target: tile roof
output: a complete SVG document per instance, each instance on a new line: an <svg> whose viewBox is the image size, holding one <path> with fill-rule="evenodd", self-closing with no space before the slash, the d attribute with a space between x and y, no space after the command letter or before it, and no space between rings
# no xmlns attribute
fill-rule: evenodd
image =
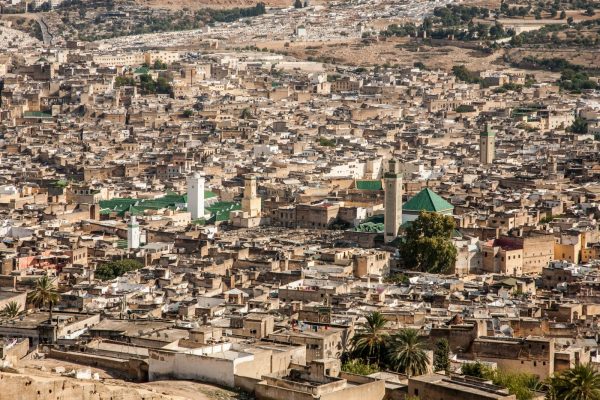
<svg viewBox="0 0 600 400"><path fill-rule="evenodd" d="M441 212L455 209L454 206L445 200L440 196L428 188L422 190L403 205L403 211L410 211L419 212L423 210L430 212Z"/></svg>

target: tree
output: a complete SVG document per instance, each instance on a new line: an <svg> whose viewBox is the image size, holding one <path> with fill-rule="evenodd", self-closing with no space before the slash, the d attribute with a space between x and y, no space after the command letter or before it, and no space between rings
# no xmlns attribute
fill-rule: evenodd
<svg viewBox="0 0 600 400"><path fill-rule="evenodd" d="M38 308L47 307L49 311L49 320L52 325L52 308L60 299L60 295L54 287L54 280L52 280L46 275L45 275L37 280L34 290L28 293L27 297L28 301Z"/></svg>
<svg viewBox="0 0 600 400"><path fill-rule="evenodd" d="M161 59L158 59L154 61L152 68L155 70L164 70L168 68L168 65L160 60Z"/></svg>
<svg viewBox="0 0 600 400"><path fill-rule="evenodd" d="M587 133L588 129L588 123L584 118L578 117L577 117L569 128L568 130L573 133L582 134L583 134Z"/></svg>
<svg viewBox="0 0 600 400"><path fill-rule="evenodd" d="M569 16L567 19L567 23L570 25L572 25L574 20L572 16Z"/></svg>
<svg viewBox="0 0 600 400"><path fill-rule="evenodd" d="M16 317L20 314L20 310L21 306L15 301L9 301L11 302L7 303L1 312L1 315L6 318L11 319Z"/></svg>
<svg viewBox="0 0 600 400"><path fill-rule="evenodd" d="M450 353L449 344L447 340L442 338L437 341L434 352L434 371L444 371L447 375L450 371Z"/></svg>
<svg viewBox="0 0 600 400"><path fill-rule="evenodd" d="M478 74L469 70L463 65L456 65L458 66L453 66L452 71L453 73L458 79L467 83L482 83L482 81Z"/></svg>
<svg viewBox="0 0 600 400"><path fill-rule="evenodd" d="M424 346L419 337L418 330L407 328L399 331L391 336L389 341L388 358L388 364L391 369L398 372L403 373L410 377L412 376L426 374L429 362Z"/></svg>
<svg viewBox="0 0 600 400"><path fill-rule="evenodd" d="M451 239L455 226L454 221L452 217L430 212L421 211L418 218L410 224L406 230L406 234L404 240L399 247L399 251L404 264L407 268L436 273L445 273L451 270L454 266L457 255L457 251Z"/></svg>
<svg viewBox="0 0 600 400"><path fill-rule="evenodd" d="M422 30L427 32L431 30L433 26L433 22L432 22L431 18L427 17L425 18L424 19L422 25Z"/></svg>
<svg viewBox="0 0 600 400"><path fill-rule="evenodd" d="M322 137L318 137L318 142L320 146L329 147L335 147L336 145L336 144L335 140Z"/></svg>
<svg viewBox="0 0 600 400"><path fill-rule="evenodd" d="M342 364L342 371L355 374L362 375L369 375L374 373L379 372L378 366L374 364L368 364L359 359L354 359Z"/></svg>
<svg viewBox="0 0 600 400"><path fill-rule="evenodd" d="M351 353L353 357L361 359L369 363L373 363L380 365L385 355L386 346L389 335L385 330L386 320L380 312L375 311L365 316L366 322L361 322L351 341L352 350Z"/></svg>
<svg viewBox="0 0 600 400"><path fill-rule="evenodd" d="M595 11L593 7L592 6L588 6L586 9L585 14L586 16L590 16L591 17L595 15Z"/></svg>
<svg viewBox="0 0 600 400"><path fill-rule="evenodd" d="M561 19L565 19L566 17L566 12L563 10L562 10L559 17Z"/></svg>
<svg viewBox="0 0 600 400"><path fill-rule="evenodd" d="M96 269L94 273L95 277L100 279L104 281L114 279L121 276L127 272L136 270L142 268L143 264L135 260L129 259L125 259L123 260L115 261L104 264L99 265Z"/></svg>
<svg viewBox="0 0 600 400"><path fill-rule="evenodd" d="M473 105L460 104L455 110L455 112L460 113L464 113L473 112L475 111L475 107L471 106Z"/></svg>
<svg viewBox="0 0 600 400"><path fill-rule="evenodd" d="M183 116L186 118L190 118L193 114L193 110L189 109L187 109L183 111Z"/></svg>
<svg viewBox="0 0 600 400"><path fill-rule="evenodd" d="M464 363L461 367L461 371L463 375L470 376L483 379L486 374L487 367L480 362L476 362L472 363Z"/></svg>
<svg viewBox="0 0 600 400"><path fill-rule="evenodd" d="M600 400L600 375L591 364L581 364L570 369L564 371L549 379L549 393L548 398L551 400Z"/></svg>
<svg viewBox="0 0 600 400"><path fill-rule="evenodd" d="M301 0L295 0L294 4L294 8L298 9L303 8L303 4Z"/></svg>
<svg viewBox="0 0 600 400"><path fill-rule="evenodd" d="M252 114L250 109L248 108L244 108L241 113L240 118L243 119L248 119L252 117Z"/></svg>

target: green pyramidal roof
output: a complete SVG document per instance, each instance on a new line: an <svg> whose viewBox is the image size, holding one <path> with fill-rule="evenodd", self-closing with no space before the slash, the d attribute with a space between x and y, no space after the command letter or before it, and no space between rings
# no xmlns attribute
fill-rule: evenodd
<svg viewBox="0 0 600 400"><path fill-rule="evenodd" d="M429 212L442 212L452 210L454 209L453 205L448 202L430 189L426 187L402 206L403 211L408 211L419 212L422 210Z"/></svg>

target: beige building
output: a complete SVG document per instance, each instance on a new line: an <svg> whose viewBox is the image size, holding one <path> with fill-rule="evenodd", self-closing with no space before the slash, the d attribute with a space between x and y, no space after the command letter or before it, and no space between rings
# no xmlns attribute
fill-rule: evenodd
<svg viewBox="0 0 600 400"><path fill-rule="evenodd" d="M528 373L538 376L541 379L545 379L554 373L554 339L530 337L524 339L520 338L494 337L481 337L474 340L472 347L472 351L473 359L478 360L496 363L499 369L510 371L516 371Z"/></svg>
<svg viewBox="0 0 600 400"><path fill-rule="evenodd" d="M488 382L475 378L454 375L448 376L441 374L432 373L413 377L410 378L408 384L408 395L419 399L428 400L446 399L475 400L516 400L516 396L509 394L507 389L497 386L495 386Z"/></svg>

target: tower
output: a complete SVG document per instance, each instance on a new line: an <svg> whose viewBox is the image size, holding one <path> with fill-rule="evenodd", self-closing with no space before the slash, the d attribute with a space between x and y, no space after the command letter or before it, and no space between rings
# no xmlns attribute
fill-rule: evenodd
<svg viewBox="0 0 600 400"><path fill-rule="evenodd" d="M548 174L551 175L556 175L558 171L558 167L556 157L554 156L549 156L548 159Z"/></svg>
<svg viewBox="0 0 600 400"><path fill-rule="evenodd" d="M259 217L261 213L261 198L257 196L257 187L256 176L248 174L244 176L244 192L242 202L242 211L247 214L249 218Z"/></svg>
<svg viewBox="0 0 600 400"><path fill-rule="evenodd" d="M384 222L385 226L385 242L388 243L392 241L397 237L402 221L402 175L398 173L397 162L393 159L389 161L389 170L384 174L385 194L384 202L385 206L385 218Z"/></svg>
<svg viewBox="0 0 600 400"><path fill-rule="evenodd" d="M140 228L135 216L132 216L127 226L127 239L128 249L135 249L139 248L140 244Z"/></svg>
<svg viewBox="0 0 600 400"><path fill-rule="evenodd" d="M486 164L490 164L493 162L495 155L495 132L488 123L485 130L480 135L480 162L485 165Z"/></svg>
<svg viewBox="0 0 600 400"><path fill-rule="evenodd" d="M204 217L205 212L204 207L204 188L205 180L204 176L197 172L194 172L187 180L187 208L191 215L192 220Z"/></svg>

